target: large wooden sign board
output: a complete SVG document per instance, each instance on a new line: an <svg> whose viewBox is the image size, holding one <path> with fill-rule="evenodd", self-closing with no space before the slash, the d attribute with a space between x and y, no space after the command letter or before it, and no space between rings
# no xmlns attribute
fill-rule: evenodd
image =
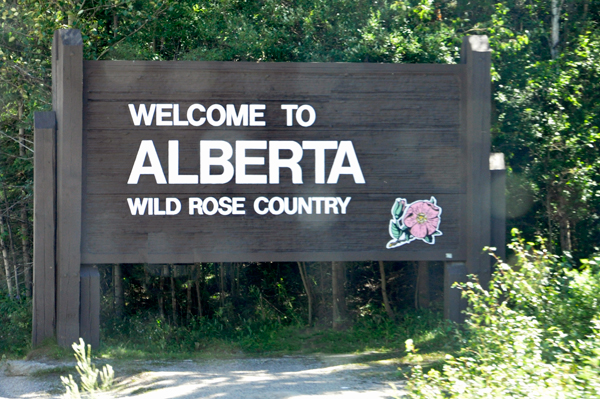
<svg viewBox="0 0 600 399"><path fill-rule="evenodd" d="M470 272L488 274L480 249L490 243L490 175L489 168L490 60L486 37L474 36L465 39L462 65L409 65L387 64L83 61L81 37L77 30L57 31L53 51L53 106L56 117L56 150L47 145L54 130L53 114L36 116L36 162L56 162L56 170L41 182L36 173L36 198L41 201L36 211L36 223L56 224L56 235L45 239L56 243L56 294L56 321L59 342L71 340L79 335L81 265L108 263L181 263L227 261L433 260L466 262ZM38 210L51 208L56 200L56 216Z"/></svg>

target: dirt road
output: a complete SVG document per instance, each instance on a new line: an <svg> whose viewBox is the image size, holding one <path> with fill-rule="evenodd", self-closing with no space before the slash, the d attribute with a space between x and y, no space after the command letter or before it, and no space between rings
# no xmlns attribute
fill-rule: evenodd
<svg viewBox="0 0 600 399"><path fill-rule="evenodd" d="M248 358L217 360L147 361L124 360L111 362L118 380L115 389L107 396L111 398L132 397L143 399L175 399L210 398L265 399L344 398L369 399L401 397L403 384L397 371L397 365L389 361L378 361L363 355L325 355L321 356L288 356L273 358ZM75 372L66 368L72 367L75 363L41 361L37 362L11 361L0 369L0 398L60 398L64 391L59 376ZM398 392L389 386L390 381L398 387Z"/></svg>

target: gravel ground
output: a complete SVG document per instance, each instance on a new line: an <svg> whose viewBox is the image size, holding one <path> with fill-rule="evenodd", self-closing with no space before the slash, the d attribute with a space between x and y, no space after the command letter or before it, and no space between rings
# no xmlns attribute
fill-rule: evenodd
<svg viewBox="0 0 600 399"><path fill-rule="evenodd" d="M367 361L356 355L329 355L325 356L289 356L274 358L249 358L218 360L187 360L174 362L122 361L109 362L114 366L117 382L116 387L107 397L113 398L132 397L143 399L168 399L215 398L258 399L283 398L297 399L312 398L388 398L401 397L403 382L398 378L397 365L383 361ZM0 398L60 398L63 391L59 376L74 373L64 367L73 367L74 363L42 361L11 361L0 367ZM397 392L389 386L390 381L398 387Z"/></svg>

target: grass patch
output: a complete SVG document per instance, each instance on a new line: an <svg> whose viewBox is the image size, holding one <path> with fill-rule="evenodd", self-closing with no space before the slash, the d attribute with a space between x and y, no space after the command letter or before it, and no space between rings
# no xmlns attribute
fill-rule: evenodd
<svg viewBox="0 0 600 399"><path fill-rule="evenodd" d="M277 323L247 323L245 328L219 328L213 320L199 320L187 326L169 326L159 321L135 319L129 322L129 332L105 331L101 347L96 353L99 358L106 359L179 361L189 359L224 359L244 357L352 353L361 355L361 361L375 361L405 357L405 339L412 338L424 357L433 359L454 350L454 326L443 319L441 313L430 311L407 311L395 320L379 315L364 315L350 327L341 331L320 327L309 328L299 325L284 326Z"/></svg>

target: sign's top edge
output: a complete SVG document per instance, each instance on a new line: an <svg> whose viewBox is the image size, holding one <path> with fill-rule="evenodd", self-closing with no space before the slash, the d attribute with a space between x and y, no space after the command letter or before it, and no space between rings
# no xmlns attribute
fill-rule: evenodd
<svg viewBox="0 0 600 399"><path fill-rule="evenodd" d="M262 63L226 61L128 61L90 60L83 63L89 68L97 67L101 68L118 69L134 67L138 68L141 66L159 70L166 69L176 69L215 70L221 72L238 72L242 70L250 71L290 72L301 72L314 71L338 73L357 73L372 72L395 73L454 74L459 73L464 70L466 64L403 64L381 63L347 63L341 62L337 63L301 62L268 62Z"/></svg>

